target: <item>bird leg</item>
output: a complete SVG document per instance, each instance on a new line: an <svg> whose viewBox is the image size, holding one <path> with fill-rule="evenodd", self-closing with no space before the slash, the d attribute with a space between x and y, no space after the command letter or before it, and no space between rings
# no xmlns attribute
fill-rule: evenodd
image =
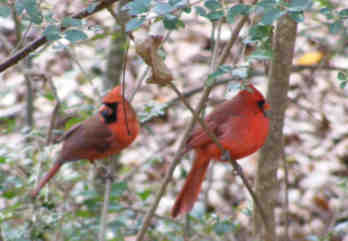
<svg viewBox="0 0 348 241"><path fill-rule="evenodd" d="M107 180L110 180L112 183L114 180L114 176L110 171L109 169L108 169L104 177L106 181Z"/></svg>
<svg viewBox="0 0 348 241"><path fill-rule="evenodd" d="M114 179L114 175L110 172L109 168L107 168L103 166L101 167L100 167L96 169L97 171L97 177L99 177L102 181L102 183L106 183L107 180L110 180L112 183Z"/></svg>
<svg viewBox="0 0 348 241"><path fill-rule="evenodd" d="M230 154L230 152L226 150L225 150L221 157L221 161L227 161L231 163L234 169L234 171L233 169L234 175L243 176L244 176L243 171L241 167L236 160L232 160Z"/></svg>
<svg viewBox="0 0 348 241"><path fill-rule="evenodd" d="M221 161L230 161L231 159L230 152L226 150L225 149L221 157Z"/></svg>

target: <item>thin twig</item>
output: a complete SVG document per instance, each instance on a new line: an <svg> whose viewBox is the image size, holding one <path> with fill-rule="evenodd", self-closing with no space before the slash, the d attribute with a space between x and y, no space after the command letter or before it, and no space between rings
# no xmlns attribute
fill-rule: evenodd
<svg viewBox="0 0 348 241"><path fill-rule="evenodd" d="M221 55L220 54L219 62L218 60L219 65L223 64L227 59L230 54L231 51L230 51L232 47L238 38L239 33L246 22L248 18L248 16L243 16L236 25L235 29L234 30L231 34L231 36L227 44L224 48Z"/></svg>
<svg viewBox="0 0 348 241"><path fill-rule="evenodd" d="M266 215L262 205L257 196L253 190L247 179L244 174L241 167L237 161L236 160L232 160L229 158L230 159L229 161L232 165L234 169L241 178L243 182L250 194L256 206L256 207L260 214L262 221L264 222L265 228L268 232L270 230L270 226L268 222L267 221Z"/></svg>
<svg viewBox="0 0 348 241"><path fill-rule="evenodd" d="M195 112L193 109L181 93L172 82L169 82L168 86L169 85L179 97L180 99L189 110L192 114L195 121L199 122L199 123L205 131L210 138L215 142L220 149L223 149L223 147L219 141L218 140L216 136L209 127L208 127L203 119L199 117L199 113Z"/></svg>
<svg viewBox="0 0 348 241"><path fill-rule="evenodd" d="M110 197L112 178L111 180L110 176L106 178L105 190L103 206L102 211L101 217L100 228L98 236L98 240L101 241L105 241L105 236L107 223L108 213L109 201ZM108 175L110 175L110 170L109 168L107 169Z"/></svg>
<svg viewBox="0 0 348 241"><path fill-rule="evenodd" d="M106 7L107 10L114 19L115 21L116 22L121 26L122 32L127 34L130 39L134 41L134 38L131 32L127 32L125 27L125 23L123 23L123 22L113 10L111 6Z"/></svg>
<svg viewBox="0 0 348 241"><path fill-rule="evenodd" d="M146 66L146 68L142 74L138 76L138 77L135 82L136 82L135 86L134 91L130 94L128 99L130 103L131 103L135 96L135 95L140 88L143 82L147 76L150 70L150 67L148 66Z"/></svg>
<svg viewBox="0 0 348 241"><path fill-rule="evenodd" d="M156 210L161 199L164 194L169 183L172 177L174 170L184 154L181 152L177 152L174 158L174 160L170 166L168 171L160 187L158 192L152 205L146 214L144 218L143 224L137 236L136 241L142 241L144 238L147 229ZM191 125L186 131L182 140L179 146L179 150L182 150L185 145L186 140L191 129ZM192 118L192 122L193 124L193 120Z"/></svg>
<svg viewBox="0 0 348 241"><path fill-rule="evenodd" d="M61 103L61 102L58 95L56 85L55 87L54 83L50 77L46 76L45 77L49 84L56 102L51 115L50 122L47 135L46 144L47 145L49 145L52 141L52 136L53 130L55 127L57 116Z"/></svg>
<svg viewBox="0 0 348 241"><path fill-rule="evenodd" d="M170 166L166 176L164 180L161 185L160 189L157 194L154 202L149 210L145 216L144 220L143 225L137 235L136 241L142 241L144 238L147 229L150 224L152 218L158 206L159 202L164 194L167 187L172 177L174 171L177 165L183 156L185 154L180 150L183 150L186 144L186 141L195 123L196 118L192 118L187 128L184 133L183 137L179 145L178 151L174 157L172 164ZM209 94L214 85L206 86L203 94L196 109L199 114L208 99Z"/></svg>
<svg viewBox="0 0 348 241"><path fill-rule="evenodd" d="M173 218L171 218L167 216L163 216L155 214L154 213L154 217L158 219L160 219L167 222L175 223L176 225L183 226L184 224L178 221ZM146 214L147 212L147 211L143 209L137 208L127 205L121 204L122 208L126 210L131 210L137 213Z"/></svg>
<svg viewBox="0 0 348 241"><path fill-rule="evenodd" d="M33 106L34 98L34 90L32 85L33 85L30 75L25 73L24 75L26 90L26 123L29 128L32 129L34 124L34 116L33 118L34 110L34 104ZM26 61L30 61L28 58ZM25 65L29 65L29 62L28 64Z"/></svg>
<svg viewBox="0 0 348 241"><path fill-rule="evenodd" d="M212 36L214 41L214 45L213 52L210 65L210 73L212 73L216 70L217 64L218 64L216 60L217 60L218 51L220 44L221 32L222 24L222 20L221 18L217 24L214 21L213 26L213 31ZM215 31L217 31L216 41L215 39Z"/></svg>
<svg viewBox="0 0 348 241"><path fill-rule="evenodd" d="M89 84L92 88L93 92L98 98L99 100L101 97L101 95L98 88L95 86L92 80L95 78L93 77L92 79L90 76L83 66L80 62L78 58L76 57L73 46L69 48L66 49L68 50L67 52L70 56L73 61L74 62L75 62L78 67L83 74Z"/></svg>
<svg viewBox="0 0 348 241"><path fill-rule="evenodd" d="M181 141L177 152L164 180L161 185L160 189L157 194L154 202L144 218L143 225L137 235L136 241L142 241L144 238L147 229L156 210L161 199L164 194L169 183L172 177L174 171L177 165L184 154L182 151L186 145L186 141L195 123L198 118L193 117L190 122L187 129L185 130L183 139ZM213 85L205 86L204 92L200 99L199 103L196 109L196 113L199 114L203 108L208 99L209 94L213 87Z"/></svg>

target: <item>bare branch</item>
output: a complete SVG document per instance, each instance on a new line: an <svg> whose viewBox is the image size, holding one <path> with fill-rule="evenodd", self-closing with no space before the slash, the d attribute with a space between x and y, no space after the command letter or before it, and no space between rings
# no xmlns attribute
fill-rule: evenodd
<svg viewBox="0 0 348 241"><path fill-rule="evenodd" d="M46 142L46 145L49 145L52 141L52 133L55 126L56 121L58 112L61 104L61 102L57 93L57 90L55 85L51 78L47 76L45 76L48 83L49 84L56 102L52 112L50 120L50 124L48 130Z"/></svg>

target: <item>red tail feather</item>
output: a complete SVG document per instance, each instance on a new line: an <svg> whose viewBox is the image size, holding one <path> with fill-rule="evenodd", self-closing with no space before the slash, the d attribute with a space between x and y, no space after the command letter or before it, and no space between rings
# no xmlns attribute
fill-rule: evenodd
<svg viewBox="0 0 348 241"><path fill-rule="evenodd" d="M177 217L177 216L188 212L192 209L194 204L197 199L201 189L202 184L206 174L206 171L209 165L210 160L206 156L201 154L197 151L195 160L190 172L182 189L176 200L171 213L172 217Z"/></svg>

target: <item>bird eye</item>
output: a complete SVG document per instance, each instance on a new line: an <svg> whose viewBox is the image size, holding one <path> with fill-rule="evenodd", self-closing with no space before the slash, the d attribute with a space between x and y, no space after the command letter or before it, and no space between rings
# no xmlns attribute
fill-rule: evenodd
<svg viewBox="0 0 348 241"><path fill-rule="evenodd" d="M257 102L259 107L260 107L262 110L265 104L265 100L261 100Z"/></svg>
<svg viewBox="0 0 348 241"><path fill-rule="evenodd" d="M115 103L104 103L104 106L100 108L100 113L103 117L106 123L110 123L117 122L117 116L118 106L118 102L113 102Z"/></svg>
<svg viewBox="0 0 348 241"><path fill-rule="evenodd" d="M112 111L109 107L105 106L101 108L100 107L100 112L102 116L107 117L111 115L112 115Z"/></svg>

